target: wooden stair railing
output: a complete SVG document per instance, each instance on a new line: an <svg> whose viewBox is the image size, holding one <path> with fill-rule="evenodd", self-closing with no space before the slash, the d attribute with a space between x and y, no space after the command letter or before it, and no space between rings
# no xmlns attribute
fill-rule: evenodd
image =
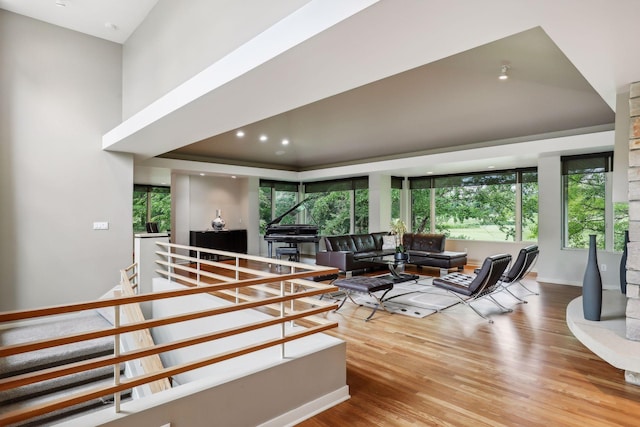
<svg viewBox="0 0 640 427"><path fill-rule="evenodd" d="M155 344L149 329L143 329L132 332L135 349L142 349L154 347ZM121 307L127 323L137 323L146 321L138 303L134 304L128 304ZM153 355L141 358L140 363L142 369L145 374L149 374L161 371L164 367L158 354ZM131 296L135 295L130 280L128 273L134 268L135 264L128 268L121 270L121 283L120 281L122 295L127 296ZM170 389L171 385L167 377L163 379L149 383L150 393L155 393ZM136 272L133 277L138 277Z"/></svg>
<svg viewBox="0 0 640 427"><path fill-rule="evenodd" d="M112 307L117 314L122 308L128 322L108 329L91 331L0 347L0 357L4 357L76 342L109 336L117 337L121 334L134 333L140 345L137 349L108 356L103 356L6 378L0 379L0 391L104 366L118 366L122 363L138 359L149 359L143 375L121 379L111 386L96 387L87 392L59 399L52 402L0 415L0 426L22 421L82 402L147 384L157 392L171 388L168 379L178 374L270 347L279 345L337 327L337 323L316 316L337 309L337 304L310 298L337 291L337 287L306 280L313 277L337 274L337 269L225 252L164 243L158 243L167 247L168 261L162 261L168 269L161 272L171 280L194 282L190 277L173 272L185 267L174 262L179 256L171 251L182 249L212 252L220 255L235 257L236 262L232 269L236 278L241 274L256 276L242 280L225 278L221 283L205 284L198 281L196 286L181 289L136 295L134 290L138 280L137 268L132 265L122 270L123 294L119 297L34 309L0 313L0 324L57 315L76 311L101 309ZM162 353L300 319L308 321L312 326L281 336L175 366L163 367L158 356ZM149 332L151 328L227 313L272 306L281 308L279 316L223 330L161 344L154 344ZM206 293L227 292L240 289L254 293L258 290L257 296L242 296L233 304L156 319L143 320L138 305L143 302ZM277 264L291 267L291 273L275 274L239 266L240 259L266 264ZM181 256L180 260L200 266L203 260ZM280 292L259 292L265 286L280 287ZM311 308L293 310L295 300ZM198 275L215 274L197 270ZM286 311L284 303L291 303ZM133 281L133 286L126 285Z"/></svg>

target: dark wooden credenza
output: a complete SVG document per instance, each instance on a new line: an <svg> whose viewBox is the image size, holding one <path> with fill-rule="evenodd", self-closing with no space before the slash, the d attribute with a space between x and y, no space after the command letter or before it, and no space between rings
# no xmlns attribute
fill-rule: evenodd
<svg viewBox="0 0 640 427"><path fill-rule="evenodd" d="M221 250L247 254L247 229L238 229L236 230L210 231L190 231L190 246ZM201 259L218 259L215 255L205 253L201 253ZM191 251L189 256L196 257L196 251Z"/></svg>

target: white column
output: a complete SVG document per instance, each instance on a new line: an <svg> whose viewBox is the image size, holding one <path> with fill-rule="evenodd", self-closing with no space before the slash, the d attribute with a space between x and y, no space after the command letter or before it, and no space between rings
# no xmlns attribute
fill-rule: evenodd
<svg viewBox="0 0 640 427"><path fill-rule="evenodd" d="M388 231L391 219L391 176L379 174L369 174L369 232Z"/></svg>
<svg viewBox="0 0 640 427"><path fill-rule="evenodd" d="M152 293L152 279L155 277L161 277L154 271L160 267L155 261L159 259L155 252L159 250L166 250L155 243L159 241L169 242L168 234L164 233L143 233L135 235L134 242L134 261L138 266L138 294ZM152 318L151 305L150 301L140 304L143 313L146 319Z"/></svg>

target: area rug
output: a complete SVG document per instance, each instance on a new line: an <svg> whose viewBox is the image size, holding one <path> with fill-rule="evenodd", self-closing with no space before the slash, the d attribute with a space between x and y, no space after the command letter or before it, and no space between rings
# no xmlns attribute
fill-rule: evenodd
<svg viewBox="0 0 640 427"><path fill-rule="evenodd" d="M393 289L385 295L384 305L388 312L395 313L411 317L422 318L452 306L461 301L444 290L436 287L431 284L433 278L429 277L422 277L417 283L413 282L406 282L395 284ZM359 304L373 308L377 305L377 301L372 297L368 295L354 295L354 300Z"/></svg>

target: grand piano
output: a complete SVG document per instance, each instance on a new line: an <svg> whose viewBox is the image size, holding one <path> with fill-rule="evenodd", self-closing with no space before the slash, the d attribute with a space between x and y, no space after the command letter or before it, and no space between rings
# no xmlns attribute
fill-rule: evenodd
<svg viewBox="0 0 640 427"><path fill-rule="evenodd" d="M283 219L295 211L296 215L301 210L305 208L305 203L312 199L308 198L295 205L284 213L271 221L267 224L264 238L268 243L268 250L269 258L272 258L273 242L287 243L290 246L296 246L301 243L314 242L316 254L319 250L319 244L320 238L318 234L318 227L310 224L279 224Z"/></svg>

